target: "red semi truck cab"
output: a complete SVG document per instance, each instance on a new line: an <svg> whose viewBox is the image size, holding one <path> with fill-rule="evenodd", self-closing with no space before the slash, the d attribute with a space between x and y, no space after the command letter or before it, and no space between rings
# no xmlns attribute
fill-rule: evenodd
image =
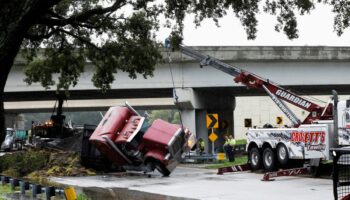
<svg viewBox="0 0 350 200"><path fill-rule="evenodd" d="M91 143L95 145L97 149L116 165L122 167L126 170L134 170L148 172L156 169L165 176L168 176L182 159L185 153L189 151L195 144L195 134L191 133L188 129L184 129L181 125L168 123L168 122L158 119L151 124L145 118L141 116L130 106L124 107L111 107L105 115L89 139Z"/></svg>

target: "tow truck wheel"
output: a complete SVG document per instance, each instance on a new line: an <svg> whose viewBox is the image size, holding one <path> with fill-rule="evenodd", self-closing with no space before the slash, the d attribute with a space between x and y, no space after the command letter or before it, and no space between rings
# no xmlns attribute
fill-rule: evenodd
<svg viewBox="0 0 350 200"><path fill-rule="evenodd" d="M12 142L7 149L4 150L8 152L9 152L13 150L13 146L14 146Z"/></svg>
<svg viewBox="0 0 350 200"><path fill-rule="evenodd" d="M283 144L279 144L277 147L277 157L278 161L282 166L286 166L289 160L288 150L286 146Z"/></svg>
<svg viewBox="0 0 350 200"><path fill-rule="evenodd" d="M275 169L276 160L274 152L271 148L267 147L269 148L265 148L263 152L263 163L264 167L267 171L271 171Z"/></svg>
<svg viewBox="0 0 350 200"><path fill-rule="evenodd" d="M260 169L261 163L261 154L258 148L257 147L253 147L249 152L249 160L250 166L253 171L256 170Z"/></svg>
<svg viewBox="0 0 350 200"><path fill-rule="evenodd" d="M155 167L157 170L158 171L164 176L162 177L167 177L169 176L171 172L165 167L165 165L158 161L154 163L155 165Z"/></svg>

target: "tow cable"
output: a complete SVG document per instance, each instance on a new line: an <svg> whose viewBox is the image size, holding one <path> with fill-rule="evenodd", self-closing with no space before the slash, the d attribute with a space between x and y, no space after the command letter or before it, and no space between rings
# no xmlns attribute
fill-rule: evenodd
<svg viewBox="0 0 350 200"><path fill-rule="evenodd" d="M177 96L175 84L174 79L171 63L172 63L172 61L170 53L171 44L170 46L170 41L167 37L165 40L164 46L167 51L168 64L171 77L172 81L173 89L173 98L175 101L175 106L179 113L179 118L182 130L184 130L184 127L182 119L181 111L179 107L179 100L178 102L179 97Z"/></svg>

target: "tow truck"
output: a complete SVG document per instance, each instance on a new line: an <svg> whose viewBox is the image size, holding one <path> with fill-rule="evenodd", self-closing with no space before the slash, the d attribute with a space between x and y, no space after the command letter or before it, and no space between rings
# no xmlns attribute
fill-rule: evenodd
<svg viewBox="0 0 350 200"><path fill-rule="evenodd" d="M115 165L124 169L124 170L150 172L156 169L164 176L169 176L170 174L184 157L187 152L195 145L196 139L196 135L181 125L169 123L163 120L157 119L152 124L144 117L139 114L133 107L126 103L126 106L115 107L111 107L107 112L95 130L90 137L89 141L106 157Z"/></svg>
<svg viewBox="0 0 350 200"><path fill-rule="evenodd" d="M25 141L26 141L27 135L25 130L16 130L12 128L7 128L6 131L6 136L4 141L1 145L0 150L9 151L13 150L15 147L17 150L21 150L24 145Z"/></svg>
<svg viewBox="0 0 350 200"><path fill-rule="evenodd" d="M56 97L57 99L54 106L53 112L49 120L48 120L43 123L32 125L33 136L36 141L33 142L37 142L48 141L55 139L60 138L65 138L70 137L74 135L75 130L71 127L65 122L66 117L63 113L63 104L65 99L66 101L66 95L64 94L58 94ZM56 107L56 103L58 103L57 108Z"/></svg>
<svg viewBox="0 0 350 200"><path fill-rule="evenodd" d="M269 80L252 73L228 64L210 56L201 53L183 45L179 45L179 49L182 53L199 61L201 67L206 66L210 66L215 68L234 77L233 79L236 83L240 83L250 88L262 89L267 93L272 100L291 121L293 126L284 128L275 128L271 127L265 128L252 128L247 131L247 145L246 150L248 154L248 162L250 169L255 170L263 168L268 171L273 171L278 166L282 168L290 168L291 161L296 160L301 161L309 166L317 167L321 160L331 160L330 148L345 146L350 145L350 100L339 101L336 91L332 91L333 95L332 99L324 106L318 105L292 92ZM302 121L292 112L285 102L287 102L304 110L310 114ZM166 41L165 45L168 49L170 42ZM298 170L298 173L305 172L305 170ZM288 171L280 175L290 173Z"/></svg>

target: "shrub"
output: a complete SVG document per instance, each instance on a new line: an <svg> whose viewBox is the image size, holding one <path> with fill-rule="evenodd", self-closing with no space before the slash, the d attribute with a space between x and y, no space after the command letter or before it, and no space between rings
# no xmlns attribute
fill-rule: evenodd
<svg viewBox="0 0 350 200"><path fill-rule="evenodd" d="M47 164L49 156L49 153L42 151L34 150L30 150L26 152L16 152L9 154L3 155L5 156L0 157L0 171L6 175L6 171L9 175L16 177L21 177L26 175L34 171L42 169Z"/></svg>

